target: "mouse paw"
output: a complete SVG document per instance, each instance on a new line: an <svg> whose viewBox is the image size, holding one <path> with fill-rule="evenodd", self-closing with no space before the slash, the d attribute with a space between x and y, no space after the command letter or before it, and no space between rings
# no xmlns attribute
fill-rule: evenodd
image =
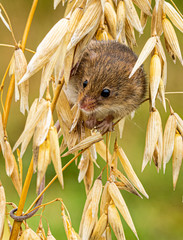
<svg viewBox="0 0 183 240"><path fill-rule="evenodd" d="M92 117L88 118L85 122L85 126L90 129L92 129L96 126L97 122L95 117Z"/></svg>
<svg viewBox="0 0 183 240"><path fill-rule="evenodd" d="M112 123L113 117L111 116L109 116L103 120L99 122L98 121L96 127L98 131L102 134L103 134L108 131L114 131L113 126L113 121Z"/></svg>

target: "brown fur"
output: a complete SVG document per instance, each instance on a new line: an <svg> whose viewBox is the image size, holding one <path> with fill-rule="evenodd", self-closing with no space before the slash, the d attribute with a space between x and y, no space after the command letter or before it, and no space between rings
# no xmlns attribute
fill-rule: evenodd
<svg viewBox="0 0 183 240"><path fill-rule="evenodd" d="M105 42L107 41L91 41L91 42L86 49L83 54L74 76L71 77L67 91L68 98L74 103L79 99L80 103L86 99L92 99L92 111L88 112L82 111L89 115L94 113L97 119L102 119L110 115L114 118L122 118L137 108L143 100L146 92L146 77L142 66L138 69L134 75L129 79L129 76L136 61L137 57L131 49L117 42L113 41ZM110 89L110 96L106 98L102 97L101 93L104 88ZM83 89L83 82L88 79L88 85Z"/></svg>

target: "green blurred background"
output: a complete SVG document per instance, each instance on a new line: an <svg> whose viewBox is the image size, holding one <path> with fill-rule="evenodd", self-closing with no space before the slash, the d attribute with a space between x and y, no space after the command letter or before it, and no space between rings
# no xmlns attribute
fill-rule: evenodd
<svg viewBox="0 0 183 240"><path fill-rule="evenodd" d="M134 222L140 239L145 239L153 240L157 239L164 240L179 240L183 239L183 206L182 202L183 188L183 173L181 168L179 178L177 184L176 191L173 191L172 182L172 160L167 166L165 176L162 171L158 174L153 164L147 166L142 174L141 169L145 139L146 127L149 115L148 108L148 103L144 103L138 110L132 121L129 117L125 124L123 139L120 143L151 199L141 199L129 193L122 192ZM65 188L62 190L57 180L46 192L44 198L44 202L50 201L58 197L63 199L69 211L74 229L78 231L80 221L85 199L85 192L83 182L78 183L78 169L73 163L69 168L64 171ZM45 35L50 29L63 15L64 8L60 5L54 12L53 7L53 0L40 0L31 27L26 47L35 50L38 45ZM16 39L17 41L21 40L27 18L32 4L32 0L3 0L1 2L5 8L11 20ZM16 104L13 97L7 128L10 143L13 146L24 128L25 118L19 111L19 103ZM44 216L48 219L52 232L56 239L66 239L63 226L60 205L58 202L51 205L47 206L44 212ZM167 55L168 65L168 81L166 91L183 91L183 69L178 60L176 66ZM19 198L10 180L5 174L4 161L1 153L0 158L0 179L5 189L7 201L13 202L18 205ZM11 48L0 47L0 78L2 78L13 52ZM174 109L183 119L183 94L167 95ZM30 79L30 105L39 92L40 73L38 73ZM140 37L136 33L138 46L134 50L138 55L150 35L150 22L149 20L143 35ZM11 35L0 20L0 43L14 44ZM36 173L32 180L25 207L25 211L36 197L35 189ZM32 151L30 145L23 158L23 172L24 180L31 158ZM157 106L162 118L163 128L170 112L165 113L161 103L157 100ZM52 165L50 165L46 175L46 181L47 183L54 177L55 173ZM39 221L39 217L32 217L28 222L29 226L36 230ZM132 240L136 238L123 220L125 230L126 238ZM183 36L177 29L176 31L182 51L183 51ZM183 1L174 0L178 7L183 13ZM5 84L3 100L5 100L9 78L7 78ZM149 58L144 65L147 75L149 71ZM26 57L29 62L32 54L26 52ZM95 175L96 177L101 171L95 167ZM104 166L104 163L99 158L98 163ZM47 227L45 220L43 220L45 231ZM68 159L63 159L63 164L67 163ZM6 233L4 239L8 239Z"/></svg>

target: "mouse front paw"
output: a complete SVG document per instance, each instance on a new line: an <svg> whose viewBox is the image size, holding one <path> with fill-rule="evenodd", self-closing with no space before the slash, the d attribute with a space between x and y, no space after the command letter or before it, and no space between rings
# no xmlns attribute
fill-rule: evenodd
<svg viewBox="0 0 183 240"><path fill-rule="evenodd" d="M93 117L89 117L85 122L85 126L90 129L92 129L96 126L97 122L96 117L92 116Z"/></svg>
<svg viewBox="0 0 183 240"><path fill-rule="evenodd" d="M111 116L109 116L104 119L105 120L99 121L97 122L96 129L102 134L106 133L108 131L114 131L113 126L113 117Z"/></svg>

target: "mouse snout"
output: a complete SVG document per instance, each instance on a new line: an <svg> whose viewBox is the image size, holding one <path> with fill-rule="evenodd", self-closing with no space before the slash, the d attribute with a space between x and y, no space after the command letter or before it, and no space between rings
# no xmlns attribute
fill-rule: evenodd
<svg viewBox="0 0 183 240"><path fill-rule="evenodd" d="M95 110L94 109L96 105L96 100L93 98L88 96L84 96L79 102L79 105L82 110L90 112L89 111Z"/></svg>

